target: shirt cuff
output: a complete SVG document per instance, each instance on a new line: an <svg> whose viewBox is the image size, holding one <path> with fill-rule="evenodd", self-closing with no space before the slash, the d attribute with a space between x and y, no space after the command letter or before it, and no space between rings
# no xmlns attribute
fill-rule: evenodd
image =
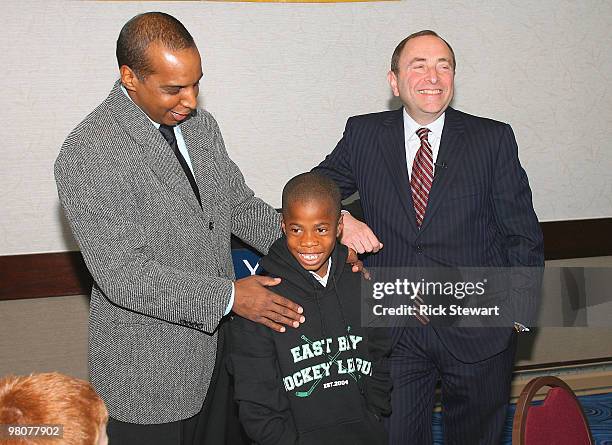
<svg viewBox="0 0 612 445"><path fill-rule="evenodd" d="M235 290L235 286L233 282L231 283L232 287L230 299L228 303L228 305L224 313L224 316L228 314L232 309L234 302Z"/></svg>

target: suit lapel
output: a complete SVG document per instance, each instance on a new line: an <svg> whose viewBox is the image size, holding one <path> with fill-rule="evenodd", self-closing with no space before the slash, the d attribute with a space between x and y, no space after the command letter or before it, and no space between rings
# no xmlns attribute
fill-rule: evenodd
<svg viewBox="0 0 612 445"><path fill-rule="evenodd" d="M409 177L407 169L403 117L403 108L390 113L388 117L382 122L383 130L380 140L380 151L388 169L397 193L398 193L402 207L408 216L411 228L416 232L416 217L412 201Z"/></svg>
<svg viewBox="0 0 612 445"><path fill-rule="evenodd" d="M159 180L164 183L190 206L196 210L202 211L187 178L171 148L161 134L150 121L143 111L126 96L120 88L121 84L117 80L108 98L109 104L119 126L137 143L142 147L146 161Z"/></svg>
<svg viewBox="0 0 612 445"><path fill-rule="evenodd" d="M214 199L218 185L222 183L222 179L219 167L214 160L212 146L213 142L211 134L207 134L202 131L202 127L199 119L193 116L180 125L182 134L186 144L192 164L194 172L194 176L200 191L200 195L203 205L206 200Z"/></svg>
<svg viewBox="0 0 612 445"><path fill-rule="evenodd" d="M463 122L459 113L451 108L447 108L445 115L445 120L441 138L439 151L436 161L436 169L433 183L429 195L427 207L421 229L421 231L425 230L434 216L449 189L450 185L459 168L459 162L465 143Z"/></svg>

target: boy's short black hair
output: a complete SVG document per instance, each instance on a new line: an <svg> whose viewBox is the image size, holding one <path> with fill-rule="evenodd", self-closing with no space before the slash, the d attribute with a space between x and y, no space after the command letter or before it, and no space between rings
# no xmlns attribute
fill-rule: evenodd
<svg viewBox="0 0 612 445"><path fill-rule="evenodd" d="M333 180L321 174L312 172L307 172L298 175L289 180L285 186L282 193L282 210L284 214L289 206L298 201L305 202L314 200L319 201L327 201L331 204L338 217L340 216L341 206L341 194L339 188Z"/></svg>

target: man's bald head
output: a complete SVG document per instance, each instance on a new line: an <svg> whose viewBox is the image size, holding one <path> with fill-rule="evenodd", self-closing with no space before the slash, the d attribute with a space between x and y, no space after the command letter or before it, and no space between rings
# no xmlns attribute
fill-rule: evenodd
<svg viewBox="0 0 612 445"><path fill-rule="evenodd" d="M160 12L147 12L134 17L123 26L117 41L116 54L119 68L124 65L129 66L139 78L143 79L153 72L152 67L147 55L147 50L151 44L159 44L168 49L173 51L196 47L194 40L182 23L170 15Z"/></svg>

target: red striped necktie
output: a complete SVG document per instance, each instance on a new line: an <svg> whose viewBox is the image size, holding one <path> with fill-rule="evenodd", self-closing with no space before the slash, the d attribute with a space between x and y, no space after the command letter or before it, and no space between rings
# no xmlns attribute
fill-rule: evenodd
<svg viewBox="0 0 612 445"><path fill-rule="evenodd" d="M413 204L415 209L417 226L420 228L423 221L427 205L429 193L431 189L433 178L433 155L431 147L428 141L427 136L430 130L426 128L419 128L416 132L420 139L421 143L420 147L415 157L413 164L410 182L412 194Z"/></svg>

